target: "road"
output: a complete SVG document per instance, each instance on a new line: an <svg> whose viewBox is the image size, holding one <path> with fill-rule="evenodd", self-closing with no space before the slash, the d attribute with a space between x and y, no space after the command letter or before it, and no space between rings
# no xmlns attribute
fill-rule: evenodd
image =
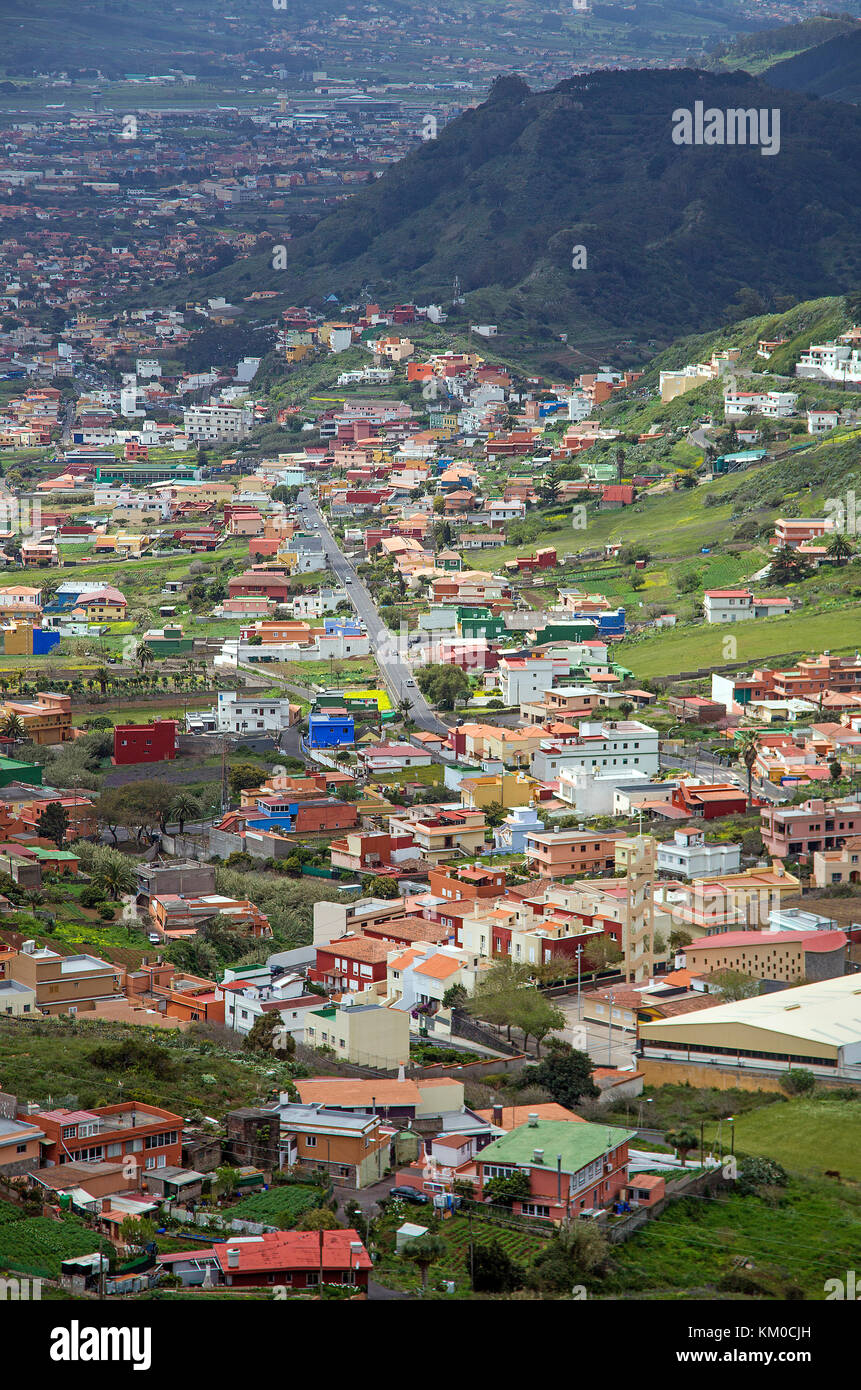
<svg viewBox="0 0 861 1390"><path fill-rule="evenodd" d="M343 584L358 616L364 624L370 640L373 653L395 703L399 704L405 699L409 701L412 717L418 727L426 731L446 735L451 731L434 713L413 681L412 669L399 657L397 646L398 639L388 628L381 618L372 596L358 575L354 566L341 550L319 508L306 489L299 493L300 508L310 516L312 524L321 537L328 564L339 581Z"/></svg>

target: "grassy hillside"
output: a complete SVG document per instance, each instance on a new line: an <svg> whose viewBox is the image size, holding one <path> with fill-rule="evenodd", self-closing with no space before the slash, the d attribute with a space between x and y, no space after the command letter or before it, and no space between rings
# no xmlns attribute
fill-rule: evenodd
<svg viewBox="0 0 861 1390"><path fill-rule="evenodd" d="M855 214L861 192L861 175L855 155L861 134L861 115L789 95L783 101L781 158L763 158L757 149L729 146L677 146L672 141L672 112L700 100L723 108L773 105L773 91L743 74L721 75L683 70L593 73L536 94L515 77L498 81L488 101L458 118L306 234L292 241L289 269L275 273L265 255L234 264L193 288L196 296L221 292L238 301L256 288L275 289L287 303L319 302L332 292L349 303L369 284L375 296L449 300L455 275L467 293L466 321L499 321L503 331L550 343L561 329L572 343L615 343L621 337L664 340L743 315L740 285L755 292L765 309L783 295L793 300L843 292L861 271L861 236ZM572 269L572 247L587 247L587 270ZM810 200L810 179L818 187L815 209Z"/></svg>

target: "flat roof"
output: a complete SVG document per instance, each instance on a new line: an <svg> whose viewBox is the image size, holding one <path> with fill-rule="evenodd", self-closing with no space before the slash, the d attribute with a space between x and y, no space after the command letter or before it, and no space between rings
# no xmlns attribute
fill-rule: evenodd
<svg viewBox="0 0 861 1390"><path fill-rule="evenodd" d="M611 1149L634 1138L635 1132L602 1124L540 1119L536 1124L524 1124L513 1129L482 1150L479 1157L482 1163L492 1163L534 1166L534 1152L543 1149L543 1164L550 1172L556 1168L558 1155L562 1157L562 1172L575 1173Z"/></svg>

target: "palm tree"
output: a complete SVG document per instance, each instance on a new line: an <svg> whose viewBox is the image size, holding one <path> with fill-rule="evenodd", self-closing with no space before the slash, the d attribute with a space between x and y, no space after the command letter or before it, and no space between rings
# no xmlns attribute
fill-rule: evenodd
<svg viewBox="0 0 861 1390"><path fill-rule="evenodd" d="M111 860L99 865L95 869L92 876L95 884L113 899L117 899L125 893L132 892L136 886L136 877L130 865L126 865Z"/></svg>
<svg viewBox="0 0 861 1390"><path fill-rule="evenodd" d="M105 666L99 666L94 673L94 677L100 688L101 693L104 695L108 685L110 673Z"/></svg>
<svg viewBox="0 0 861 1390"><path fill-rule="evenodd" d="M752 781L753 769L758 753L758 735L755 730L747 729L742 732L736 744L735 752L736 760L744 763L747 770L748 784L747 795L749 804L752 799Z"/></svg>
<svg viewBox="0 0 861 1390"><path fill-rule="evenodd" d="M830 557L835 560L838 566L844 565L847 559L853 555L854 548L845 535L837 532L831 538L827 547L827 552Z"/></svg>
<svg viewBox="0 0 861 1390"><path fill-rule="evenodd" d="M146 666L151 663L154 659L153 653L144 642L141 642L138 647L136 658L142 672L144 671Z"/></svg>
<svg viewBox="0 0 861 1390"><path fill-rule="evenodd" d="M10 713L5 718L0 729L4 737L9 738L16 742L23 741L26 737L26 732L23 724L19 716L14 713Z"/></svg>
<svg viewBox="0 0 861 1390"><path fill-rule="evenodd" d="M180 790L176 795L170 807L169 818L178 822L180 836L184 831L185 820L199 818L202 813L202 807L200 801L191 792Z"/></svg>

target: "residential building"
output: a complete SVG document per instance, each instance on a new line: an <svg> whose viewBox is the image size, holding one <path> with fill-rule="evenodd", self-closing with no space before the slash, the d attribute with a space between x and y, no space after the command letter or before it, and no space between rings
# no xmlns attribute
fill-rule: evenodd
<svg viewBox="0 0 861 1390"><path fill-rule="evenodd" d="M98 1002L123 999L124 968L87 954L61 955L46 947L37 947L34 941L27 940L19 952L9 963L7 977L35 991L37 1005L41 1012L51 1014L87 1012L93 1009Z"/></svg>
<svg viewBox="0 0 861 1390"><path fill-rule="evenodd" d="M737 872L740 868L741 847L737 844L718 843L710 844L706 842L704 831L698 828L688 827L674 831L673 840L669 842L659 843L657 847L656 866L659 871L674 876L690 879Z"/></svg>
<svg viewBox="0 0 861 1390"><path fill-rule="evenodd" d="M160 1262L186 1286L205 1284L235 1288L283 1288L295 1290L318 1290L324 1285L342 1285L365 1291L373 1264L355 1229L318 1231L283 1231L165 1255Z"/></svg>
<svg viewBox="0 0 861 1390"><path fill-rule="evenodd" d="M600 769L615 768L635 768L651 777L659 772L658 731L636 720L602 721L580 721L577 735L556 740L545 738L531 757L530 770L541 781L555 781L563 768L580 767Z"/></svg>
<svg viewBox="0 0 861 1390"><path fill-rule="evenodd" d="M124 765L151 762L161 762L175 759L177 751L177 721L157 719L148 724L128 724L115 726L113 763L117 765Z"/></svg>
<svg viewBox="0 0 861 1390"><path fill-rule="evenodd" d="M339 1059L384 1070L395 1070L409 1061L409 1017L402 1012L374 1003L361 1002L362 995L344 994L339 1002L322 1008L308 1015L305 1043L312 1047L330 1047Z"/></svg>
<svg viewBox="0 0 861 1390"><path fill-rule="evenodd" d="M624 838L624 832L563 831L557 828L549 831L527 833L525 840L524 851L528 868L543 877L557 879L576 874L599 874L612 872L615 866L615 847L618 840Z"/></svg>
<svg viewBox="0 0 861 1390"><path fill-rule="evenodd" d="M480 1151L475 1160L479 1190L483 1192L489 1181L525 1172L529 1177L530 1197L514 1201L512 1210L518 1215L546 1220L561 1224L582 1213L607 1207L623 1192L628 1180L628 1148L636 1132L585 1122L543 1120L536 1117L511 1130Z"/></svg>
<svg viewBox="0 0 861 1390"><path fill-rule="evenodd" d="M162 1108L136 1101L128 1101L87 1110L58 1109L36 1113L30 1117L45 1133L43 1144L43 1162L50 1165L123 1159L130 1156L141 1170L181 1165L182 1131L184 1123L182 1117Z"/></svg>
<svg viewBox="0 0 861 1390"><path fill-rule="evenodd" d="M850 799L829 801L814 797L798 806L763 806L760 811L760 832L767 852L777 858L803 859L818 852L841 851L847 842L861 835L861 802Z"/></svg>
<svg viewBox="0 0 861 1390"><path fill-rule="evenodd" d="M280 732L291 727L291 702L285 698L241 695L235 691L218 691L216 710L216 726L219 732L239 734L265 732Z"/></svg>

